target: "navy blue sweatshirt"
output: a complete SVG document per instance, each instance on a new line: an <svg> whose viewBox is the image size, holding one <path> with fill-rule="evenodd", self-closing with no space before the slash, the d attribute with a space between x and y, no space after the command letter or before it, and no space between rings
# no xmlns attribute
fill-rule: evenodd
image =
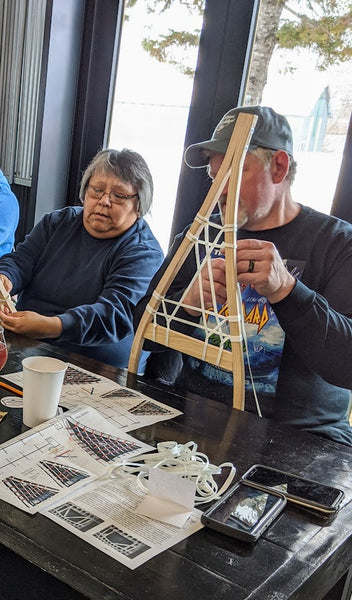
<svg viewBox="0 0 352 600"><path fill-rule="evenodd" d="M83 354L121 368L127 367L130 349L133 338L133 309L146 290L150 280L163 261L163 251L144 219L138 219L132 227L118 237L107 239L98 239L91 236L84 227L82 218L83 208L71 206L48 213L33 229L23 242L17 246L16 252L0 258L0 272L6 275L13 284L12 294L19 294L16 309L34 311L47 316L58 316L62 322L63 330L59 338L47 340L70 351Z"/></svg>

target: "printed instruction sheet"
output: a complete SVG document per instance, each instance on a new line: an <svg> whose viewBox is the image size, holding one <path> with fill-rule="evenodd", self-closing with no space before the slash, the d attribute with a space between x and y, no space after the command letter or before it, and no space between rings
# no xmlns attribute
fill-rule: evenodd
<svg viewBox="0 0 352 600"><path fill-rule="evenodd" d="M95 408L103 416L114 423L117 427L126 431L131 431L140 427L150 425L156 422L173 418L181 414L181 412L146 396L135 390L121 386L109 379L85 370L68 362L68 366L65 376L60 401L61 406L68 409L74 408L83 404ZM23 371L4 375L3 378L21 387L23 386Z"/></svg>
<svg viewBox="0 0 352 600"><path fill-rule="evenodd" d="M123 474L114 478L106 478L96 481L79 493L42 511L44 515L131 569L134 569L153 557L194 533L203 527L200 518L202 512L195 508L183 527L178 527L158 521L136 513L137 508L145 496L144 492L137 487L136 476Z"/></svg>
<svg viewBox="0 0 352 600"><path fill-rule="evenodd" d="M65 413L27 432L0 446L0 498L32 514L51 504L55 501L71 494L91 481L105 474L116 463L154 449L153 447L137 440L104 418L91 407L82 407Z"/></svg>

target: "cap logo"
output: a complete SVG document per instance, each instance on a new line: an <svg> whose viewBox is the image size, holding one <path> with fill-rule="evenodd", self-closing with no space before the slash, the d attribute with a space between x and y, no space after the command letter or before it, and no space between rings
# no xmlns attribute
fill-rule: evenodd
<svg viewBox="0 0 352 600"><path fill-rule="evenodd" d="M238 115L230 115L226 116L225 114L225 116L221 122L220 122L215 131L215 134L219 133L222 130L236 120L237 116Z"/></svg>

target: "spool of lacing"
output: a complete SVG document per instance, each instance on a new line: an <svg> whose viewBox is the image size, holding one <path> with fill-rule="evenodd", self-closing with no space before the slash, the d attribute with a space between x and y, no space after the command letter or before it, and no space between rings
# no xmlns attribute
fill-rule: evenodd
<svg viewBox="0 0 352 600"><path fill-rule="evenodd" d="M137 475L137 484L144 492L148 492L147 480L150 468L156 468L161 469L188 479L195 482L196 487L195 500L195 506L218 499L229 488L237 470L231 462L225 462L217 466L210 463L206 454L197 451L197 445L194 441L190 441L185 444L179 444L174 441L158 442L156 452L139 455L114 466L109 474L113 479L123 473ZM213 475L220 475L223 469L229 469L229 473L220 488L215 480Z"/></svg>

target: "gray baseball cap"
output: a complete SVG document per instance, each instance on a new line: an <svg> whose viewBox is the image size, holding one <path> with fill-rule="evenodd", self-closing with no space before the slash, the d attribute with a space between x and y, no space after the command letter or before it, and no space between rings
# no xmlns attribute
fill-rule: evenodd
<svg viewBox="0 0 352 600"><path fill-rule="evenodd" d="M257 106L245 106L232 109L225 114L215 129L210 140L205 141L190 145L185 151L184 159L187 165L192 168L198 168L207 166L208 162L207 151L216 153L225 154L230 140L237 117L239 113L243 112L257 115L258 119L252 136L249 148L263 147L274 150L283 150L293 157L293 141L291 128L285 116L276 113L271 107Z"/></svg>

